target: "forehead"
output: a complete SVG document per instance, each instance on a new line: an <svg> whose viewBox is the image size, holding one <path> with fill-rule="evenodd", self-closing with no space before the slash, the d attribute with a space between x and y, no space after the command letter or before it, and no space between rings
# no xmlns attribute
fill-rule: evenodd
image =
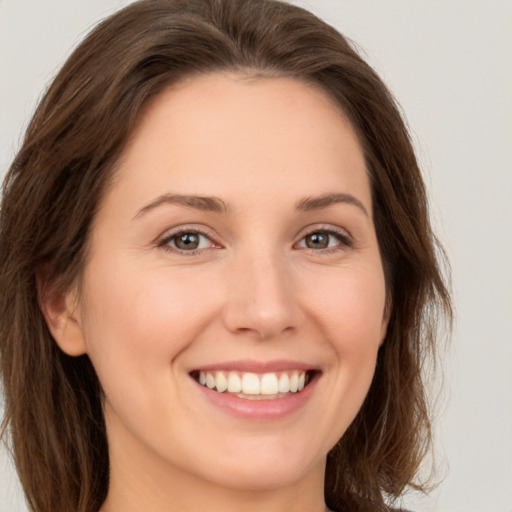
<svg viewBox="0 0 512 512"><path fill-rule="evenodd" d="M241 74L213 73L188 78L166 89L148 104L126 146L119 163L115 187L131 186L140 197L170 191L187 194L227 196L238 191L248 198L264 188L264 184L272 183L274 189L305 195L309 193L328 193L335 189L359 189L363 201L369 201L370 196L365 163L361 148L353 129L342 111L325 92L309 84L290 78L249 77ZM351 190L336 190L343 193Z"/></svg>

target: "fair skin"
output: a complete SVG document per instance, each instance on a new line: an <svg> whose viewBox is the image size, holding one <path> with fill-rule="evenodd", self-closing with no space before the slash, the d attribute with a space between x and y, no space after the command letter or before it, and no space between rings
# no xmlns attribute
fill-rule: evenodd
<svg viewBox="0 0 512 512"><path fill-rule="evenodd" d="M80 287L59 300L48 300L44 307L50 329L62 349L70 355L89 354L105 392L104 405L110 453L111 475L109 493L101 512L187 512L324 511L323 486L326 455L353 420L361 406L373 376L378 351L387 330L384 275L372 217L371 193L361 148L346 118L321 91L298 81L284 78L260 78L218 73L189 78L165 91L150 103L123 154L117 173L93 224L89 254ZM232 373L245 383L242 391L223 390L223 381ZM303 389L273 388L284 380L294 380ZM210 383L199 382L202 374Z"/></svg>

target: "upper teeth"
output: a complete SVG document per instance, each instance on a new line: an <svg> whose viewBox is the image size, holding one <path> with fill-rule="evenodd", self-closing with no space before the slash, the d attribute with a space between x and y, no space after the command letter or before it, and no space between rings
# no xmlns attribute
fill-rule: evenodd
<svg viewBox="0 0 512 512"><path fill-rule="evenodd" d="M199 372L199 383L211 389L215 389L219 392L224 392L239 393L249 395L274 395L280 393L294 393L303 389L306 383L306 371L295 370L288 372L257 374L248 372L222 371Z"/></svg>

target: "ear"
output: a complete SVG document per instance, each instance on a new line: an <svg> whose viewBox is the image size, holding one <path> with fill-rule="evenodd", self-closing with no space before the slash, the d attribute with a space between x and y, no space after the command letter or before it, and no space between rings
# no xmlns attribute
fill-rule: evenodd
<svg viewBox="0 0 512 512"><path fill-rule="evenodd" d="M78 294L75 286L70 292L60 292L49 290L45 286L41 286L41 282L38 278L38 287L40 307L45 318L48 327L54 339L63 352L71 356L79 356L86 353L86 346L84 341L78 304Z"/></svg>
<svg viewBox="0 0 512 512"><path fill-rule="evenodd" d="M378 346L382 346L385 340L387 334L387 330L390 319L392 308L391 299L387 298L386 301L383 316L381 327L381 334L380 345Z"/></svg>

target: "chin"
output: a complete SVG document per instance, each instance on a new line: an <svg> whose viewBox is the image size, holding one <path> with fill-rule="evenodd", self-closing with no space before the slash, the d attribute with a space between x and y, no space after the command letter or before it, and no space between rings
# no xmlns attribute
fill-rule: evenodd
<svg viewBox="0 0 512 512"><path fill-rule="evenodd" d="M294 464L283 463L281 464L258 464L251 467L245 467L226 473L216 480L215 483L223 487L243 491L271 491L277 489L289 487L300 481L313 469L309 467L299 467Z"/></svg>
<svg viewBox="0 0 512 512"><path fill-rule="evenodd" d="M248 449L234 453L233 457L225 457L220 464L209 466L215 468L215 472L208 471L209 475L205 475L206 478L216 484L226 488L251 491L261 491L287 487L299 482L313 471L318 472L323 477L327 457L313 457L312 453L301 453L297 446L284 448L283 443L273 449L271 444L257 450Z"/></svg>

